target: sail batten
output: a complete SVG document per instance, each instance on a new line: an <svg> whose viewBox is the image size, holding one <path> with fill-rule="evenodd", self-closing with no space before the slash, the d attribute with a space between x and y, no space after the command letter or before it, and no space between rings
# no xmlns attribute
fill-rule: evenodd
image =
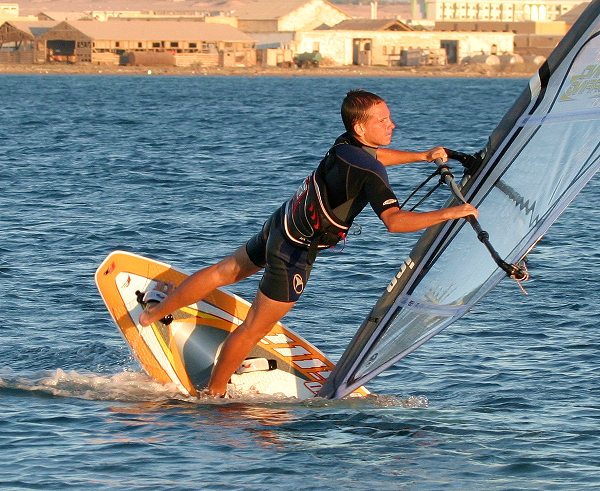
<svg viewBox="0 0 600 491"><path fill-rule="evenodd" d="M482 158L461 191L467 201L478 207L480 226L489 233L491 243L501 260L509 264L518 263L532 249L600 167L600 0L594 0L559 44L490 136L487 147L479 154ZM438 225L425 231L400 269L358 330L319 394L329 398L343 397L419 347L465 314L506 275L492 259L488 250L478 241L476 233L462 220Z"/></svg>

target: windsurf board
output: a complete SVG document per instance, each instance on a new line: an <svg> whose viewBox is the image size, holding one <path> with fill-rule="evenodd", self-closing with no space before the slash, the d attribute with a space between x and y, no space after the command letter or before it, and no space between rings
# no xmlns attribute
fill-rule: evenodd
<svg viewBox="0 0 600 491"><path fill-rule="evenodd" d="M95 272L95 281L108 310L141 366L152 379L164 384L172 384L185 396L198 396L207 385L219 350L227 335L241 324L251 305L241 297L216 289L200 302L182 308L171 314L172 318L146 327L140 325L138 319L143 310L143 294L162 283L168 283L176 287L184 281L187 275L167 264L124 251L115 251L108 255ZM277 323L267 335L256 345L240 368L232 375L228 389L229 396L253 394L274 395L304 399L315 397L334 366L317 348L281 323ZM351 395L363 396L369 393L363 386Z"/></svg>

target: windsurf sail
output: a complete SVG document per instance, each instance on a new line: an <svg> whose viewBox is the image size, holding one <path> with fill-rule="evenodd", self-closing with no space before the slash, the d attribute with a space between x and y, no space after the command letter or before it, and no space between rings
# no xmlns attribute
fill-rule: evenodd
<svg viewBox="0 0 600 491"><path fill-rule="evenodd" d="M507 265L518 265L600 167L600 0L593 0L543 65L491 135L485 149L474 156L462 159L470 176L461 189L462 197L480 210L479 220L500 260ZM465 219L442 224L425 231L398 272L360 327L318 395L329 399L343 397L416 349L462 316L507 275L506 269L500 266ZM456 196L447 205L457 204Z"/></svg>

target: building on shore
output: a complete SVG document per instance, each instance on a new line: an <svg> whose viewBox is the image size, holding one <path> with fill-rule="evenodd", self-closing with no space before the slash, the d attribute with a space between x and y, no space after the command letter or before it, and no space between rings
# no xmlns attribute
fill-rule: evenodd
<svg viewBox="0 0 600 491"><path fill-rule="evenodd" d="M313 58L329 65L361 65L394 66L398 65L459 63L475 57L518 54L547 56L569 28L566 21L525 21L491 20L491 6L517 11L515 4L493 0L477 4L480 10L489 7L485 19L467 20L455 19L419 22L377 18L377 1L371 1L371 19L351 19L342 9L325 0L288 0L274 3L270 0L254 0L235 10L225 12L185 11L97 11L84 13L86 20L79 20L83 13L40 12L37 20L55 24L19 24L14 19L0 26L0 62L59 62L103 64L136 63L211 66L254 66L257 62L264 66L291 66L295 57ZM553 5L556 12L565 10L574 0L535 0L536 5ZM456 17L476 16L469 0L464 0L453 5L471 5ZM18 13L18 4L6 4L9 12ZM436 7L447 5L441 0L434 0Z"/></svg>
<svg viewBox="0 0 600 491"><path fill-rule="evenodd" d="M130 21L134 20L155 21L188 21L222 24L226 24L236 28L238 27L238 22L237 18L229 14L221 12L211 12L204 10L141 10L137 11L133 10L96 10L86 13L86 20L103 21Z"/></svg>
<svg viewBox="0 0 600 491"><path fill-rule="evenodd" d="M296 53L294 37L297 31L310 31L324 26L330 27L350 18L342 9L325 0L289 0L278 2L270 0L254 0L230 12L238 21L238 27L257 41L257 61L264 66L289 66L293 64L293 58Z"/></svg>
<svg viewBox="0 0 600 491"><path fill-rule="evenodd" d="M261 0L256 0L240 6L231 13L238 18L238 27L245 32L253 33L292 32L315 29L322 25L332 26L350 18L340 8L325 0L289 0L285 1Z"/></svg>
<svg viewBox="0 0 600 491"><path fill-rule="evenodd" d="M0 3L0 17L16 18L19 17L19 7L18 3Z"/></svg>
<svg viewBox="0 0 600 491"><path fill-rule="evenodd" d="M413 19L426 19L434 21L494 21L511 22L534 21L555 21L572 9L581 4L583 0L521 0L517 1L489 0L411 0L412 11L411 15Z"/></svg>
<svg viewBox="0 0 600 491"><path fill-rule="evenodd" d="M56 22L65 21L90 20L89 16L90 15L84 12L74 11L42 11L37 14L38 20L43 21L54 21Z"/></svg>
<svg viewBox="0 0 600 491"><path fill-rule="evenodd" d="M39 20L34 16L22 16L20 12L19 3L0 3L0 24L6 21L32 21Z"/></svg>
<svg viewBox="0 0 600 491"><path fill-rule="evenodd" d="M47 31L57 24L53 21L22 21L16 20L14 21L6 21L0 25L0 63L11 64L32 64L36 62L39 45L37 39Z"/></svg>
<svg viewBox="0 0 600 491"><path fill-rule="evenodd" d="M395 66L411 64L436 64L457 63L476 55L498 53L513 53L514 32L481 32L476 34L468 32L449 32L381 29L377 30L351 29L359 26L350 24L344 29L337 28L297 32L295 39L297 52L317 51L333 64L346 65L364 65Z"/></svg>
<svg viewBox="0 0 600 491"><path fill-rule="evenodd" d="M181 66L254 66L256 62L255 42L250 36L228 25L208 24L196 22L186 22L168 21L151 23L142 21L118 22L75 21L68 22L38 21L38 23L6 23L0 26L0 60L27 63L61 62L117 65L121 63L127 64L130 58L140 63L141 58L150 64L158 62Z"/></svg>
<svg viewBox="0 0 600 491"><path fill-rule="evenodd" d="M569 27L563 20L549 22L533 21L516 22L482 21L439 21L435 23L435 31L479 33L484 32L514 32L514 53L523 57L531 57L540 56L547 57L566 33Z"/></svg>

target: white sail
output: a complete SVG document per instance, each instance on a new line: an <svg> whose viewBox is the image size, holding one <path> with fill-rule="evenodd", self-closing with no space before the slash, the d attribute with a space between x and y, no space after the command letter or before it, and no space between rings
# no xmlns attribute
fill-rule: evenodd
<svg viewBox="0 0 600 491"><path fill-rule="evenodd" d="M541 68L490 137L488 145L472 170L472 176L462 190L465 199L480 210L479 220L500 258L508 264L519 263L600 167L600 0L594 0L588 7ZM319 394L323 397L336 398L345 396L421 345L463 315L507 274L491 257L469 224L462 220L440 225L427 230L420 239L406 261L361 326ZM466 259L469 263L468 274L463 266Z"/></svg>

